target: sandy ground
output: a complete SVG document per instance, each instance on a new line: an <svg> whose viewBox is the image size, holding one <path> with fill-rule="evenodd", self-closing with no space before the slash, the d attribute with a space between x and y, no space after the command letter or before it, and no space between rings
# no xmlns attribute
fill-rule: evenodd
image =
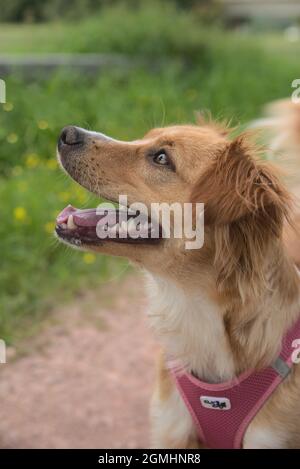
<svg viewBox="0 0 300 469"><path fill-rule="evenodd" d="M8 363L0 365L0 448L122 448L149 447L148 409L154 377L154 355L157 348L148 329L145 315L146 303L143 293L143 283L141 277L132 275L119 284L112 283L100 287L98 292L88 292L71 304L56 309L37 336L24 344L22 353L8 359Z"/></svg>

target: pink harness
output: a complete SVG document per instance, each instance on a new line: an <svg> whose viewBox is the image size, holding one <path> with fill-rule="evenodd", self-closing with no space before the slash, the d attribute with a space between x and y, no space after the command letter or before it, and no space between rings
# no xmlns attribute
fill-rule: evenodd
<svg viewBox="0 0 300 469"><path fill-rule="evenodd" d="M189 373L183 372L173 367L172 371L176 384L197 428L200 440L210 448L241 448L245 432L251 421L279 384L287 377L291 370L293 362L292 357L299 352L295 340L300 339L300 318L286 335L283 340L281 353L273 365L258 371L247 371L237 378L228 382L217 384L209 384L201 381Z"/></svg>

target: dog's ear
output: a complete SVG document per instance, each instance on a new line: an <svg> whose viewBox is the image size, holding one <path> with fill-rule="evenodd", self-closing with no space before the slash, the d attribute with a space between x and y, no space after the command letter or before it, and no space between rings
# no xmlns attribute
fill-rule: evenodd
<svg viewBox="0 0 300 469"><path fill-rule="evenodd" d="M224 225L238 220L248 215L259 215L263 213L270 221L277 215L280 219L287 215L290 197L287 191L277 176L275 170L270 164L256 158L259 151L251 142L247 134L243 134L217 151L207 169L201 177L193 191L192 196L192 202L203 202L205 206L205 219L207 224Z"/></svg>
<svg viewBox="0 0 300 469"><path fill-rule="evenodd" d="M290 198L289 194L269 164L257 158L259 152L245 134L228 143L215 154L207 169L201 177L193 191L192 202L203 202L205 206L205 226L213 228L215 243L215 264L219 283L224 284L228 280L229 284L240 289L240 284L243 279L255 290L258 284L264 284L263 271L264 259L270 248L282 235L283 221L289 216Z"/></svg>

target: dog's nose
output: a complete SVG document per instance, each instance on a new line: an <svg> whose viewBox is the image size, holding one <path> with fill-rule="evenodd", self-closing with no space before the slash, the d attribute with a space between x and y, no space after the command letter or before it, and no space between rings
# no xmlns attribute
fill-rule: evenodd
<svg viewBox="0 0 300 469"><path fill-rule="evenodd" d="M70 146L75 145L82 144L84 141L84 132L80 129L78 127L72 126L68 126L63 129L59 138L59 144L70 145Z"/></svg>

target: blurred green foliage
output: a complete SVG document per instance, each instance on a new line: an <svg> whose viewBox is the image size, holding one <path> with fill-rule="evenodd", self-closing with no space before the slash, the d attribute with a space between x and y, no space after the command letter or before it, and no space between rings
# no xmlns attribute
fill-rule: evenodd
<svg viewBox="0 0 300 469"><path fill-rule="evenodd" d="M121 4L127 9L135 9L140 6L144 7L151 4L156 3L155 0L42 0L9 0L1 3L0 22L36 22L63 19L81 19L85 16L89 16L100 11L103 7L117 4ZM218 11L214 9L216 2L215 0L164 0L164 3L170 3L175 5L180 8L195 8L198 12L202 10L204 14L208 11L208 7L211 7L213 12Z"/></svg>
<svg viewBox="0 0 300 469"><path fill-rule="evenodd" d="M108 4L110 0L47 0L43 1L37 0L9 0L1 3L0 21L15 22L35 22L48 20L58 18L80 18L84 15L91 14L96 9L101 8L104 4Z"/></svg>
<svg viewBox="0 0 300 469"><path fill-rule="evenodd" d="M101 13L77 22L45 24L41 25L2 25L0 29L0 52L4 53L11 52L70 52L88 52L92 53L109 52L124 53L131 56L141 55L148 59L168 56L184 58L197 61L202 60L206 51L207 37L208 32L201 17L188 10L178 11L174 3L154 1L138 6L134 9L118 3L111 7L103 7Z"/></svg>

